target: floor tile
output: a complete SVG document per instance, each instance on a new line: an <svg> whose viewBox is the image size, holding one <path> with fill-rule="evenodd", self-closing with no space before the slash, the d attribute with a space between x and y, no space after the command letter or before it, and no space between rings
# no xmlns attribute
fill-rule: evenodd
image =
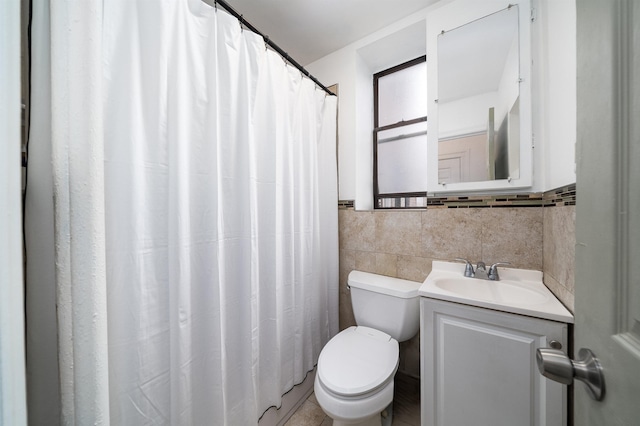
<svg viewBox="0 0 640 426"><path fill-rule="evenodd" d="M326 414L322 411L321 407L308 399L300 407L287 422L284 426L320 426L323 422L326 416Z"/></svg>
<svg viewBox="0 0 640 426"><path fill-rule="evenodd" d="M395 379L394 402L394 411L393 426L420 426L420 383L419 379L398 373ZM322 410L317 401L313 392L284 426L332 426L332 421Z"/></svg>
<svg viewBox="0 0 640 426"><path fill-rule="evenodd" d="M393 410L394 414L393 423L394 426L420 426L420 383L419 379L398 373L395 378L394 401L394 406Z"/></svg>

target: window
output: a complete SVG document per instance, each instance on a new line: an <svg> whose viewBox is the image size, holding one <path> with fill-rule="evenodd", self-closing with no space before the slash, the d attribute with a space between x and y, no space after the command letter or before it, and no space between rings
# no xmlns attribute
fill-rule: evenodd
<svg viewBox="0 0 640 426"><path fill-rule="evenodd" d="M381 72L374 74L374 129L373 133L374 153L374 208L403 208L424 207L426 194L427 134L427 98L426 55Z"/></svg>

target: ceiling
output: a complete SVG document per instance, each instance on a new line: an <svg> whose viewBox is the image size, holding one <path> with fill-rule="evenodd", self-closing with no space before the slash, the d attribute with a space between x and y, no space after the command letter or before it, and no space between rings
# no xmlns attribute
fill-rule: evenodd
<svg viewBox="0 0 640 426"><path fill-rule="evenodd" d="M397 21L438 1L439 0L226 0L233 8L298 62L304 66Z"/></svg>

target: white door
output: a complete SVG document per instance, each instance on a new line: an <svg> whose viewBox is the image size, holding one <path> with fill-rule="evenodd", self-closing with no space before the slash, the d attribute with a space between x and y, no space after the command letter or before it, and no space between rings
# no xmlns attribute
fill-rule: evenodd
<svg viewBox="0 0 640 426"><path fill-rule="evenodd" d="M440 155L438 163L438 182L453 183L457 183L462 181L461 172L462 174L462 169L461 165L463 158L462 156L448 157Z"/></svg>
<svg viewBox="0 0 640 426"><path fill-rule="evenodd" d="M582 383L575 383L575 425L640 425L640 169L640 21L640 2L636 0L577 0L578 151L576 229L575 337L574 356L580 348L590 348L600 361L604 374L605 388L604 399L598 403L589 397Z"/></svg>

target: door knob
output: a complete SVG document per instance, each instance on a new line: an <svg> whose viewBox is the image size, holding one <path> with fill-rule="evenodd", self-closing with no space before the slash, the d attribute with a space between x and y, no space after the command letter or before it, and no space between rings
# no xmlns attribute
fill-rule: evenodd
<svg viewBox="0 0 640 426"><path fill-rule="evenodd" d="M566 385L572 384L574 378L580 380L586 384L589 395L596 401L601 401L604 397L605 390L604 381L603 370L600 363L591 350L583 348L578 351L579 359L575 361L572 360L561 350L549 348L538 348L536 355L536 359L539 371L543 376Z"/></svg>

